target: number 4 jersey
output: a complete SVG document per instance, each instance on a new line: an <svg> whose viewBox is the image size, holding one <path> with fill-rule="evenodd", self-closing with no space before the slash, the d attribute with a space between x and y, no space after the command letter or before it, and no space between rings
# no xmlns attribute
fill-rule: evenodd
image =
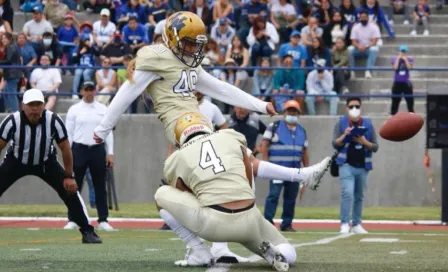
<svg viewBox="0 0 448 272"><path fill-rule="evenodd" d="M195 88L199 73L202 69L200 66L196 68L191 68L184 65L164 44L158 44L143 47L138 52L136 58L136 70L149 71L161 77L160 80L154 81L148 86L146 90L150 95L153 101L155 110L159 118L163 123L166 128L181 115L187 112L199 112L197 99L192 92Z"/></svg>
<svg viewBox="0 0 448 272"><path fill-rule="evenodd" d="M254 199L255 196L246 176L246 170L243 161L243 150L247 149L246 139L243 135L231 129L225 129L206 135L197 137L183 145L180 149L176 151L165 161L164 168L164 174L167 181L171 186L175 187L178 179L181 178L184 182L193 192L203 206L207 206L248 199Z"/></svg>

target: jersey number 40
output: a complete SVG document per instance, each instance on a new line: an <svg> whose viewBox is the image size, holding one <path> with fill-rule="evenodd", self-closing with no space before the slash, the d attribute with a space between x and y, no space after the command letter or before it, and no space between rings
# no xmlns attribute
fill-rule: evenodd
<svg viewBox="0 0 448 272"><path fill-rule="evenodd" d="M201 144L200 159L199 166L204 170L210 167L212 167L213 172L216 174L220 173L225 171L225 167L223 165L221 160L217 155L210 141L206 141Z"/></svg>
<svg viewBox="0 0 448 272"><path fill-rule="evenodd" d="M181 93L182 95L186 97L190 96L190 92L191 92L195 89L198 77L197 71L193 70L189 70L188 73L184 70L183 69L181 73L181 77L179 80L173 88L174 93Z"/></svg>

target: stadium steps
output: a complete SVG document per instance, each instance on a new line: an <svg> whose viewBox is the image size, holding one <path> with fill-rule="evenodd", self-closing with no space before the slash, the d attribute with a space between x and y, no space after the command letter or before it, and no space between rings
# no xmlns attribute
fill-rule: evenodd
<svg viewBox="0 0 448 272"><path fill-rule="evenodd" d="M373 115L378 116L391 114L390 113L391 102L390 99L386 101L363 101L362 106L362 110L363 114L372 116ZM329 104L325 102L316 104L316 115L328 115L329 111ZM426 102L418 100L414 102L414 111L417 113L424 114L426 111ZM346 114L346 104L343 98L338 104L337 114L340 115ZM399 107L399 111L407 111L407 107L404 99L402 99Z"/></svg>

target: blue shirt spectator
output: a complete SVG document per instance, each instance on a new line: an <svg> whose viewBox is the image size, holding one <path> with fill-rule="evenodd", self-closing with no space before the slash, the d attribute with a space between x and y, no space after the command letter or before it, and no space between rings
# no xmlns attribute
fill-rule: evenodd
<svg viewBox="0 0 448 272"><path fill-rule="evenodd" d="M389 23L388 19L384 11L380 6L377 0L367 0L365 4L361 6L359 10L358 11L358 15L361 10L365 10L368 14L369 16L369 20L376 23L380 29L381 31L381 26L385 27L390 37L394 38L395 34L392 28Z"/></svg>
<svg viewBox="0 0 448 272"><path fill-rule="evenodd" d="M117 21L122 21L120 19L126 18L130 19L130 17L135 16L137 17L140 23L144 24L148 22L148 17L145 8L138 4L138 1L132 0L130 0L126 5L122 5L118 13L117 14Z"/></svg>
<svg viewBox="0 0 448 272"><path fill-rule="evenodd" d="M166 15L167 11L171 8L166 4L164 4L159 0L154 0L154 4L151 8L150 6L147 10L147 13L149 17L149 23L153 24L154 25L162 20L166 19ZM153 18L154 24L151 21L151 17Z"/></svg>
<svg viewBox="0 0 448 272"><path fill-rule="evenodd" d="M23 61L23 65L27 65L31 66L35 64L37 60L37 55L32 45L28 42L27 43L26 37L23 33L19 33L17 37L17 45L21 56Z"/></svg>
<svg viewBox="0 0 448 272"><path fill-rule="evenodd" d="M306 48L302 45L300 45L300 32L298 31L293 31L290 36L290 41L291 42L282 44L279 50L278 55L279 58L282 59L287 55L291 55L292 56L294 60L293 67L304 67L306 63L306 61L308 57Z"/></svg>
<svg viewBox="0 0 448 272"><path fill-rule="evenodd" d="M132 49L136 50L145 45L149 43L147 32L143 24L138 23L136 17L131 17L128 24L123 29L123 39L125 43L129 44Z"/></svg>
<svg viewBox="0 0 448 272"><path fill-rule="evenodd" d="M358 16L357 15L357 11L355 6L354 5L352 0L343 0L342 3L339 8L340 11L342 16L343 16L346 23L350 26L354 24L357 20Z"/></svg>
<svg viewBox="0 0 448 272"><path fill-rule="evenodd" d="M317 61L320 59L325 59L326 63L326 67L331 67L331 53L329 49L325 47L322 38L314 38L312 44L312 46L307 47L307 57L308 55L306 67L316 67Z"/></svg>
<svg viewBox="0 0 448 272"><path fill-rule="evenodd" d="M254 21L254 17L256 17L262 15L268 15L268 8L266 4L260 2L260 0L251 0L251 1L243 6L241 12L242 22L239 23L241 23L241 27L250 27L252 22Z"/></svg>
<svg viewBox="0 0 448 272"><path fill-rule="evenodd" d="M79 37L79 34L77 29L72 25L68 26L64 25L65 26L60 27L57 32L57 37L60 42L64 42L71 43L75 42L75 39Z"/></svg>

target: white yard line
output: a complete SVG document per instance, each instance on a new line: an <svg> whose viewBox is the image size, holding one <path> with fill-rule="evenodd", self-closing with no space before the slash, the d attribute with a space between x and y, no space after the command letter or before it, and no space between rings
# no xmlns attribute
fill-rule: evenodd
<svg viewBox="0 0 448 272"><path fill-rule="evenodd" d="M291 245L296 248L302 247L319 245L328 244L334 241L341 239L347 238L355 234L341 234L336 236L322 239L312 242L295 244ZM222 265L216 266L218 265L215 266L210 268L205 271L208 272L226 272L230 270L231 266L231 265L222 266ZM248 257L251 263L252 262L256 262L262 260L263 260L263 258L257 255L253 255ZM312 233L311 231L310 234Z"/></svg>

